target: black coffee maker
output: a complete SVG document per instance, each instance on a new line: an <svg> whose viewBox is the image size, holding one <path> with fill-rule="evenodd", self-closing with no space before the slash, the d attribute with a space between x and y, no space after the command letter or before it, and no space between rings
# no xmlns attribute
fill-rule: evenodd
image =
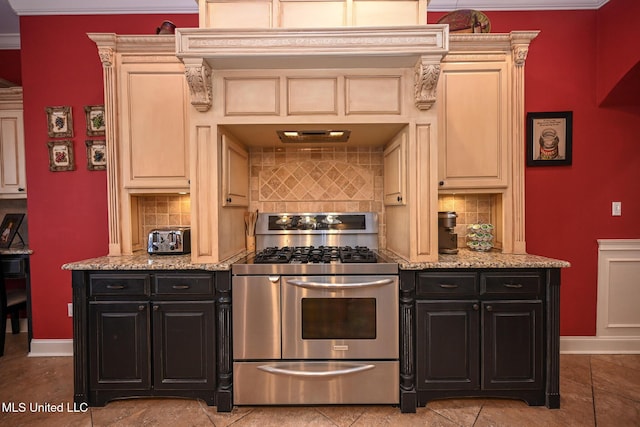
<svg viewBox="0 0 640 427"><path fill-rule="evenodd" d="M454 231L457 216L456 212L450 211L442 211L438 213L438 241L439 253L444 254L458 254L457 241L457 235Z"/></svg>

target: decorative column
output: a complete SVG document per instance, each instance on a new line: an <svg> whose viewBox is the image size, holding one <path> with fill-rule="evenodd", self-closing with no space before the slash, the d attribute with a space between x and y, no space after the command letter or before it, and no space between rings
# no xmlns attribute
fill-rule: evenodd
<svg viewBox="0 0 640 427"><path fill-rule="evenodd" d="M514 31L510 33L513 62L513 72L512 87L513 95L512 140L515 142L513 146L513 167L512 186L511 190L513 195L513 254L526 254L525 223L525 154L526 129L525 125L526 119L524 107L524 81L525 63L530 42L538 35L539 31Z"/></svg>
<svg viewBox="0 0 640 427"><path fill-rule="evenodd" d="M119 220L119 208L120 207L118 173L117 125L116 86L114 70L116 38L115 34L89 34L89 38L96 43L100 59L103 66L104 96L107 160L107 186L108 208L109 248L109 256L121 255L121 226Z"/></svg>

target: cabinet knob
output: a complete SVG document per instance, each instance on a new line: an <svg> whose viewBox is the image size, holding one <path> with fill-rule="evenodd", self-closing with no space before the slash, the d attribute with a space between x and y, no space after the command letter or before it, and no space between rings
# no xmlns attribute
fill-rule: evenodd
<svg viewBox="0 0 640 427"><path fill-rule="evenodd" d="M402 197L401 196L397 196L397 201L400 202L402 201Z"/></svg>
<svg viewBox="0 0 640 427"><path fill-rule="evenodd" d="M159 306L158 305L154 305L153 307L153 311L157 311L159 310Z"/></svg>
<svg viewBox="0 0 640 427"><path fill-rule="evenodd" d="M472 308L473 308L474 311L478 311L479 309L479 304L473 304Z"/></svg>
<svg viewBox="0 0 640 427"><path fill-rule="evenodd" d="M138 306L138 310L140 311L144 311L145 309L145 305L142 305L142 304Z"/></svg>
<svg viewBox="0 0 640 427"><path fill-rule="evenodd" d="M444 181L439 181L439 186L443 186L444 185Z"/></svg>
<svg viewBox="0 0 640 427"><path fill-rule="evenodd" d="M486 310L490 312L493 311L493 307L489 305L486 307Z"/></svg>
<svg viewBox="0 0 640 427"><path fill-rule="evenodd" d="M229 196L226 200L227 203L231 203L232 202L232 198L230 197Z"/></svg>
<svg viewBox="0 0 640 427"><path fill-rule="evenodd" d="M25 190L25 189L21 187L19 188L18 189L19 192L24 192Z"/></svg>

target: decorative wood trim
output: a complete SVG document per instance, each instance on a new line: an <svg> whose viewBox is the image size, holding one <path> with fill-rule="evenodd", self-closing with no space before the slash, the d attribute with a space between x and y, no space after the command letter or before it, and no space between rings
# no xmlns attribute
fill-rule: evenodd
<svg viewBox="0 0 640 427"><path fill-rule="evenodd" d="M434 63L433 58L421 57L416 63L414 68L415 72L415 104L418 109L423 110L428 110L432 107L436 100L436 91L441 69L438 57Z"/></svg>
<svg viewBox="0 0 640 427"><path fill-rule="evenodd" d="M185 74L190 91L191 97L191 104L200 112L206 112L211 108L213 95L212 84L212 78L211 67L202 58L189 58L183 60L185 67Z"/></svg>

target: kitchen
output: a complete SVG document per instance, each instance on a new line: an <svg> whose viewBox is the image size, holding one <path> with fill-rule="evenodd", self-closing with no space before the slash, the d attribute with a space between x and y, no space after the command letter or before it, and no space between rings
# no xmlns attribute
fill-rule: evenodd
<svg viewBox="0 0 640 427"><path fill-rule="evenodd" d="M84 251L81 255L80 253L73 255L69 257L64 262L80 259L84 259L85 258L87 253L89 253L88 251ZM102 254L104 250L105 249L99 250L97 247L93 252L96 256ZM97 218L91 217L92 222L93 220L98 221L98 219L102 219L104 222L104 214L102 214L101 218ZM64 221L63 221L61 225L63 227L70 223L68 219ZM84 209L84 206L81 204L76 204L78 209ZM41 321L40 324L40 328L48 328ZM94 195L96 194L92 192L93 196L97 199L100 199L99 195ZM62 195L63 198L68 197L69 197L64 191ZM95 30L96 29L91 29L87 28L86 32L91 32ZM524 29L532 28L534 27L525 26L523 27L521 26L520 28L526 28ZM549 251L545 251L544 253L549 255L553 255ZM40 336L41 337L46 337L47 335L43 335L41 334L45 331L41 331ZM34 202L37 206L38 203L37 196ZM317 211L325 211L324 207L321 209L317 209ZM98 245L95 242L96 246L100 246L104 248L104 244ZM88 174L87 178L91 179L95 179L89 175ZM294 211L305 210L307 209L294 209ZM562 259L562 256L558 253L557 257ZM67 277L66 286L68 286L69 281ZM48 292L45 290L40 290L40 292ZM158 23L153 22L154 27ZM535 46L535 43L539 40L536 40L532 46ZM93 52L95 53L95 45L93 48ZM280 209L273 209L277 211L282 210ZM335 209L337 210L342 211L344 210L342 209ZM351 208L347 209L344 209L345 210L351 210ZM87 56L91 53L87 52ZM76 248L71 250L76 251ZM38 191L36 188L36 195ZM41 294L40 299L43 295ZM531 251L535 253L537 252L533 251ZM370 209L366 209L367 211ZM625 218L623 215L623 219ZM54 298L58 298L56 297L54 296ZM316 209L313 210L316 211ZM376 209L371 209L374 210ZM529 221L529 216L528 219ZM529 236L530 232L528 235Z"/></svg>
<svg viewBox="0 0 640 427"><path fill-rule="evenodd" d="M454 369L471 383L470 394L518 395L533 405L558 406L558 322L559 268L570 266L568 262L524 255L522 150L510 142L509 135L522 139L522 128L508 124L508 116L522 116L524 61L535 30L483 36L449 34L447 25L407 26L411 22L425 25L424 1L409 9L404 2L375 3L391 12L371 19L371 3L345 3L354 24L341 28L290 28L286 22L300 23L301 9L318 17L332 2L279 3L281 30L275 20L256 25L267 29L241 28L247 13L242 7L226 8L226 3L206 2L200 16L201 23L222 14L217 28L176 29L174 59L173 37L122 36L105 33L90 33L103 63L107 117L120 117L120 122L107 125L110 256L63 265L73 271L76 401L101 406L113 398L135 395L165 396L197 393L220 410L230 410L232 404L394 403L411 413L435 390L443 390L444 370L432 370L431 351L418 343L453 331L436 326L413 326L440 314L424 304L444 296L473 298L476 302L461 309L468 317L460 334L472 352ZM505 270L475 270L488 264L466 261L464 272L428 273L423 269L438 266L436 170L443 190L492 194L496 244L505 255L489 264ZM331 259L328 266L300 265L285 279L287 266L265 266L272 274L257 279L259 251L253 262L239 259L245 249L244 215L278 199L317 206L335 200L363 200L373 212L267 213L257 219L275 233L292 217L294 226L272 245L256 234L256 249L283 248L278 259L303 243L294 239L298 230L309 247L339 247L339 261ZM191 205L190 264L153 259L139 264L133 258L146 241L139 206L150 195L183 191L188 184ZM298 331L295 319L314 318L340 301L363 302L352 309L363 318L346 319L339 335L313 333L295 345L284 338L323 326L303 324ZM473 150L446 147L468 137L460 122L489 128L471 156L486 158L483 167L460 171L455 152ZM183 361L195 371L177 368L172 323L183 316L194 331L189 347L201 350ZM524 336L530 350L509 361L508 373L483 367L482 388L475 366L479 358L497 361L516 350L506 344L514 333ZM502 354L479 355L480 338L465 331L480 328L479 304L497 326L484 339L498 339ZM304 154L331 154L324 146L353 145L366 164L314 160ZM380 251L373 265L346 264L343 248L362 245ZM463 108L459 94L475 86L481 91L487 115ZM242 344L262 325L282 325L263 334L275 351ZM366 396L355 385L362 382L391 384L386 394ZM270 150L284 149L284 162L248 173L254 165L269 163ZM322 375L329 379L312 381L317 394L299 400L291 398L310 386L308 375ZM392 279L397 267L380 260L383 249L397 257L402 280ZM143 338L149 323L153 339L120 339L116 331L131 330ZM255 382L260 370L265 370L264 391L283 388L281 398L260 391ZM503 323L514 315L527 319L515 329ZM205 330L217 331L215 359ZM392 343L392 354L374 352L385 341ZM428 291L432 279L451 294ZM366 318L374 330L352 331ZM398 347L418 347L418 353L397 354ZM301 295L289 292L287 283L306 289ZM402 336L384 334L390 321ZM137 355L123 362L113 352ZM314 309L309 301L335 301ZM378 189L366 168L377 170ZM213 361L218 364L217 379L210 378ZM209 319L214 303L217 322L214 327ZM290 384L282 375L298 378L299 385ZM211 278L194 269L216 270ZM159 162L148 159L155 146ZM446 154L444 165L438 163L440 150ZM473 185L455 182L460 175ZM261 300L272 309L258 310ZM443 89L436 87L441 69ZM253 320L254 311L268 314ZM298 309L284 303L298 300ZM282 362L261 365L282 356ZM516 307L514 300L531 298ZM334 217L339 228L325 221ZM180 61L189 87L188 97ZM456 388L452 379L444 390ZM151 247L159 241L149 236ZM365 358L371 364L354 363Z"/></svg>

